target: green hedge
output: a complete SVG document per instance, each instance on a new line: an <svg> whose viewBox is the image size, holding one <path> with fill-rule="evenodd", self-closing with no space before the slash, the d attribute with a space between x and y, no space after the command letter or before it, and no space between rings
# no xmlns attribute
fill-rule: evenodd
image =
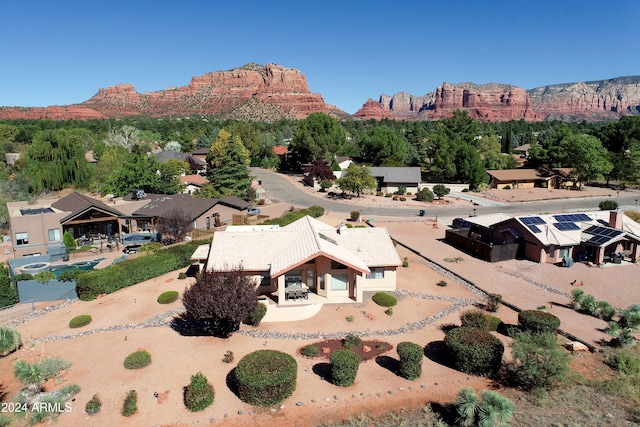
<svg viewBox="0 0 640 427"><path fill-rule="evenodd" d="M89 315L79 315L70 320L69 325L70 328L79 328L87 325L91 323L93 318Z"/></svg>
<svg viewBox="0 0 640 427"><path fill-rule="evenodd" d="M412 342L402 342L397 345L397 352L399 356L399 373L402 377L410 380L414 380L420 377L422 372L422 361L424 354L421 346Z"/></svg>
<svg viewBox="0 0 640 427"><path fill-rule="evenodd" d="M474 375L489 376L497 372L500 367L504 350L504 346L501 341L490 333L481 329L465 327L451 329L445 336L444 342L454 368L465 373Z"/></svg>
<svg viewBox="0 0 640 427"><path fill-rule="evenodd" d="M374 294L372 298L374 302L380 306L385 307L391 307L396 305L397 304L397 300L394 296L384 292L376 292L378 293Z"/></svg>
<svg viewBox="0 0 640 427"><path fill-rule="evenodd" d="M98 295L112 293L118 290L162 275L188 266L192 263L191 256L197 247L209 241L194 241L166 248L152 254L112 265L103 269L94 270L78 276L76 280L76 290L81 300L94 300Z"/></svg>
<svg viewBox="0 0 640 427"><path fill-rule="evenodd" d="M330 354L330 381L335 385L343 387L351 386L354 382L356 377L360 362L359 356L353 351L345 349L338 349Z"/></svg>
<svg viewBox="0 0 640 427"><path fill-rule="evenodd" d="M175 302L179 298L179 294L178 291L172 290L170 291L166 291L160 294L157 299L157 302L161 304L167 304Z"/></svg>
<svg viewBox="0 0 640 427"><path fill-rule="evenodd" d="M270 219L262 223L268 225L275 224L283 227L303 217L308 215L314 218L320 217L324 215L324 208L320 206L311 206L311 207L297 211L289 212L285 214L279 218Z"/></svg>
<svg viewBox="0 0 640 427"><path fill-rule="evenodd" d="M518 323L523 330L535 333L555 333L560 326L560 319L554 315L550 313L538 310L524 310L518 314Z"/></svg>
<svg viewBox="0 0 640 427"><path fill-rule="evenodd" d="M258 350L247 355L241 359L235 370L235 375L238 387L239 398L246 403L263 406L270 406L278 403L292 395L296 388L297 368L297 363L293 357L285 353L275 350Z"/></svg>
<svg viewBox="0 0 640 427"><path fill-rule="evenodd" d="M72 268L61 273L58 278L59 281L69 281L76 280L79 275L87 273L87 271L86 270L82 270L78 268Z"/></svg>
<svg viewBox="0 0 640 427"><path fill-rule="evenodd" d="M19 332L15 330L7 328L0 328L0 357L3 357L19 349L22 344L21 336Z"/></svg>
<svg viewBox="0 0 640 427"><path fill-rule="evenodd" d="M267 307L263 302L258 302L254 308L250 311L249 316L247 323L252 326L258 326L266 314L267 312Z"/></svg>
<svg viewBox="0 0 640 427"><path fill-rule="evenodd" d="M130 354L126 357L123 364L126 369L140 369L145 367L151 364L151 355L147 351L141 350Z"/></svg>
<svg viewBox="0 0 640 427"><path fill-rule="evenodd" d="M471 327L480 329L485 330L489 330L489 324L487 316L484 312L476 309L468 310L461 313L460 318L462 327Z"/></svg>
<svg viewBox="0 0 640 427"><path fill-rule="evenodd" d="M184 398L185 405L189 411L194 412L202 411L214 403L215 394L213 386L208 381L206 377L200 372L191 376L191 382L186 388Z"/></svg>

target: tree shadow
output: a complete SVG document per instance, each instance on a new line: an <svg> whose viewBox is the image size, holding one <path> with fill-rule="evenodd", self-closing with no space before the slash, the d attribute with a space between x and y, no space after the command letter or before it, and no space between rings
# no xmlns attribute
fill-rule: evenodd
<svg viewBox="0 0 640 427"><path fill-rule="evenodd" d="M447 350L444 341L432 341L425 346L423 351L425 356L432 361L439 364L444 366L451 367L449 361Z"/></svg>
<svg viewBox="0 0 640 427"><path fill-rule="evenodd" d="M197 264L192 264L187 268L186 273L185 273L187 277L196 277L196 275L199 271L199 268Z"/></svg>
<svg viewBox="0 0 640 427"><path fill-rule="evenodd" d="M498 326L496 332L504 336L512 338L518 333L520 332L520 327L517 325L511 324L507 324L503 322L501 322Z"/></svg>
<svg viewBox="0 0 640 427"><path fill-rule="evenodd" d="M225 379L225 382L228 389L235 395L239 398L240 398L239 393L239 389L236 374L236 368L234 368L230 370Z"/></svg>
<svg viewBox="0 0 640 427"><path fill-rule="evenodd" d="M550 303L551 307L557 306L560 307L566 308L571 310L575 309L570 305L572 304L560 303L556 301L551 301Z"/></svg>
<svg viewBox="0 0 640 427"><path fill-rule="evenodd" d="M431 410L441 418L446 424L451 426L458 425L457 422L458 416L455 403L446 403L430 402Z"/></svg>
<svg viewBox="0 0 640 427"><path fill-rule="evenodd" d="M331 374L331 367L330 363L316 363L312 368L313 372L317 375L322 379L328 382L330 382Z"/></svg>
<svg viewBox="0 0 640 427"><path fill-rule="evenodd" d="M453 323L449 323L445 324L442 324L438 326L439 329L446 334L447 333L453 329L457 328L460 326Z"/></svg>
<svg viewBox="0 0 640 427"><path fill-rule="evenodd" d="M170 327L181 335L184 336L207 336L211 334L206 331L204 322L194 318L185 312L176 316L172 319L170 323Z"/></svg>
<svg viewBox="0 0 640 427"><path fill-rule="evenodd" d="M398 375L399 369L399 360L395 359L391 357L382 355L383 356L377 356L375 360L377 364L381 367L386 369L393 373L393 374Z"/></svg>

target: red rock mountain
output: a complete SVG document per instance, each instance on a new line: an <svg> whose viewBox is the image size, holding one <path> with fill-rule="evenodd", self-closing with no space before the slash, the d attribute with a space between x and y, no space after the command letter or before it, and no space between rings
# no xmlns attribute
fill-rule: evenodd
<svg viewBox="0 0 640 427"><path fill-rule="evenodd" d="M0 119L25 118L83 119L102 118L120 118L130 116L148 116L152 117L175 116L184 116L194 114L213 115L242 120L274 120L284 118L299 119L316 112L328 113L329 109L321 95L310 92L306 78L300 71L272 64L262 65L252 63L229 71L214 72L192 78L188 86L174 88L141 94L130 84L120 84L104 89L100 89L96 95L81 104L61 107L56 106L43 108L0 108ZM331 107L332 113L337 109Z"/></svg>

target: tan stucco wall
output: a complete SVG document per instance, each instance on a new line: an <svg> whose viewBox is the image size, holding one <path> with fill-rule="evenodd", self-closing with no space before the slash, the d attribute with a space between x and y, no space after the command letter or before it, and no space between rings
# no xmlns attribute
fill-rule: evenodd
<svg viewBox="0 0 640 427"><path fill-rule="evenodd" d="M21 208L31 208L33 209L50 207L50 203L43 200L42 203L31 205L25 202L6 203L9 211L10 232L11 239L14 250L15 257L22 257L26 255L37 254L46 255L48 246L59 246L62 242L63 232L60 224L60 220L69 214L66 212L55 212L53 213L21 216L19 212ZM23 245L17 245L16 240L16 233L21 233L27 231L29 244ZM49 241L48 231L52 229L59 229L61 241Z"/></svg>

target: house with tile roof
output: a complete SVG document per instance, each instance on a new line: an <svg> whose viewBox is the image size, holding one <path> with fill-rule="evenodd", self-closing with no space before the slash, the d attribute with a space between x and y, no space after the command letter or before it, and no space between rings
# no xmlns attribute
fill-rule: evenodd
<svg viewBox="0 0 640 427"><path fill-rule="evenodd" d="M491 262L517 258L522 258L541 263L562 263L567 257L573 260L584 261L600 264L610 261L627 260L636 264L640 255L640 225L622 212L614 211L594 211L592 212L516 216L496 214L465 218L470 224L469 228L447 230L445 240L469 253Z"/></svg>
<svg viewBox="0 0 640 427"><path fill-rule="evenodd" d="M503 189L509 189L532 188L538 187L547 188L564 188L575 185L572 177L573 168L537 169L530 169L523 168L519 169L486 170L491 179L489 184L490 188Z"/></svg>
<svg viewBox="0 0 640 427"><path fill-rule="evenodd" d="M343 302L347 301L362 302L364 291L393 291L396 287L396 270L402 263L385 228L334 228L316 219L306 216L284 227L264 226L248 226L228 227L225 231L216 233L211 244L197 249L191 258L199 261L204 269L222 271L240 266L255 277L260 294L276 300L277 304L290 303L292 293L301 290L305 296L309 294L322 298L322 302Z"/></svg>

